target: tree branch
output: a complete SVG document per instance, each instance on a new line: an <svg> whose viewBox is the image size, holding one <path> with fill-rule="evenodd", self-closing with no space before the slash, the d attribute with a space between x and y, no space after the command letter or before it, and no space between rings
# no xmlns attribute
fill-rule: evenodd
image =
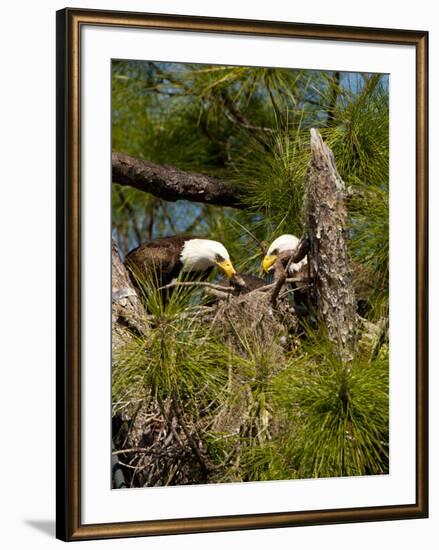
<svg viewBox="0 0 439 550"><path fill-rule="evenodd" d="M253 132L274 133L274 128L257 126L250 123L247 119L238 109L234 101L230 98L225 90L222 90L220 94L225 106L233 117L233 121L237 123L242 127ZM266 145L265 141L262 145Z"/></svg>
<svg viewBox="0 0 439 550"><path fill-rule="evenodd" d="M119 152L112 152L112 181L122 185L127 185L151 194L167 201L186 200L203 203L242 209L247 208L242 200L238 189L220 179L200 174L183 171L171 166L161 165L138 159Z"/></svg>
<svg viewBox="0 0 439 550"><path fill-rule="evenodd" d="M335 71L331 84L330 98L328 107L326 111L327 117L327 122L328 126L334 125L335 114L337 103L338 98L340 91L340 71Z"/></svg>

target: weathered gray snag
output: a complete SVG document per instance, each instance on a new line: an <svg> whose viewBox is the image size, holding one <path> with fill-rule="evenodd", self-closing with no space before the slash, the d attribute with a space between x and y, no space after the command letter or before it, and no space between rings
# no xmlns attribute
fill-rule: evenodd
<svg viewBox="0 0 439 550"><path fill-rule="evenodd" d="M112 181L119 184L134 187L144 192L150 193L159 198L169 201L185 200L222 206L226 206L244 209L246 206L240 198L238 191L235 187L217 178L195 173L183 171L171 166L160 165L134 158L122 153L112 152Z"/></svg>
<svg viewBox="0 0 439 550"><path fill-rule="evenodd" d="M113 352L117 349L129 334L145 335L147 331L147 324L145 318L145 310L139 297L131 282L125 267L120 258L117 246L114 240L112 242L112 336L113 334L112 344Z"/></svg>
<svg viewBox="0 0 439 550"><path fill-rule="evenodd" d="M311 156L307 173L304 203L304 223L309 241L308 256L314 281L313 289L314 301L319 314L327 328L330 339L336 343L342 360L352 359L355 344L356 307L351 263L347 247L347 213L344 202L345 186L337 170L333 153L323 141L319 132L311 128Z"/></svg>

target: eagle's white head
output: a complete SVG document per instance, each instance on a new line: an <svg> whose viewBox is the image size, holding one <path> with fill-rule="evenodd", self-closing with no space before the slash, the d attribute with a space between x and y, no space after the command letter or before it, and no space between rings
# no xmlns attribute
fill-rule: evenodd
<svg viewBox="0 0 439 550"><path fill-rule="evenodd" d="M220 242L206 239L190 239L185 242L180 255L180 258L183 265L182 272L199 271L204 271L212 267L217 266L222 269L229 279L236 273L230 260L229 254L226 248Z"/></svg>
<svg viewBox="0 0 439 550"><path fill-rule="evenodd" d="M289 252L293 253L297 248L300 241L301 240L294 235L290 234L283 234L272 242L262 263L262 267L265 272L269 272L273 267L279 256L283 252ZM297 263L290 265L289 272L292 273L301 269L307 262L306 257Z"/></svg>

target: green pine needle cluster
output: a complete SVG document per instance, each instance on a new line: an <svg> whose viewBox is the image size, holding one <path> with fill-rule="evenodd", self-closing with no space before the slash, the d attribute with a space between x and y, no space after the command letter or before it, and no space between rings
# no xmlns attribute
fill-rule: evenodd
<svg viewBox="0 0 439 550"><path fill-rule="evenodd" d="M388 473L388 394L389 390L387 357L372 360L359 354L350 366L342 365L337 357L331 353L329 342L322 342L312 338L307 342L305 354L277 381L277 404L294 427L295 439L287 437L285 443L285 453L296 466L295 477L299 478L379 474Z"/></svg>

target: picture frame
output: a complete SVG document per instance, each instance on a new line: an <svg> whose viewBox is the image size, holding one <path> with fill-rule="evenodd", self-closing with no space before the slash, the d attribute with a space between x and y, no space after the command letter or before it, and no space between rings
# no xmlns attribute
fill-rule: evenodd
<svg viewBox="0 0 439 550"><path fill-rule="evenodd" d="M67 8L57 12L57 299L57 406L57 476L56 511L57 537L65 541L268 528L419 518L428 517L428 429L427 298L428 221L427 216L428 192L428 33L424 31L351 27L265 21L255 21L155 14L103 11ZM87 116L83 66L88 63L88 43L84 43L84 30L89 28L100 29L122 29L131 33L152 32L189 33L195 41L201 36L255 37L260 40L275 38L285 41L299 40L302 45L343 43L348 48L357 45L384 45L405 47L415 54L415 81L411 83L415 90L415 151L415 229L413 237L416 241L414 270L415 284L410 290L415 298L414 325L415 360L408 366L415 382L413 398L415 403L411 419L414 429L414 458L413 463L414 499L393 504L339 506L320 508L280 510L273 507L271 511L216 515L136 519L131 521L125 519L97 522L84 521L85 486L84 467L84 434L88 413L84 414L85 397L83 353L89 339L84 327L86 301L90 299L90 292L85 292L83 251L91 225L84 222L84 161L90 162L87 147L90 143L83 140L83 116ZM106 319L106 330L110 331L110 320ZM209 489L214 492L220 490L217 485ZM168 40L175 41L175 33Z"/></svg>

